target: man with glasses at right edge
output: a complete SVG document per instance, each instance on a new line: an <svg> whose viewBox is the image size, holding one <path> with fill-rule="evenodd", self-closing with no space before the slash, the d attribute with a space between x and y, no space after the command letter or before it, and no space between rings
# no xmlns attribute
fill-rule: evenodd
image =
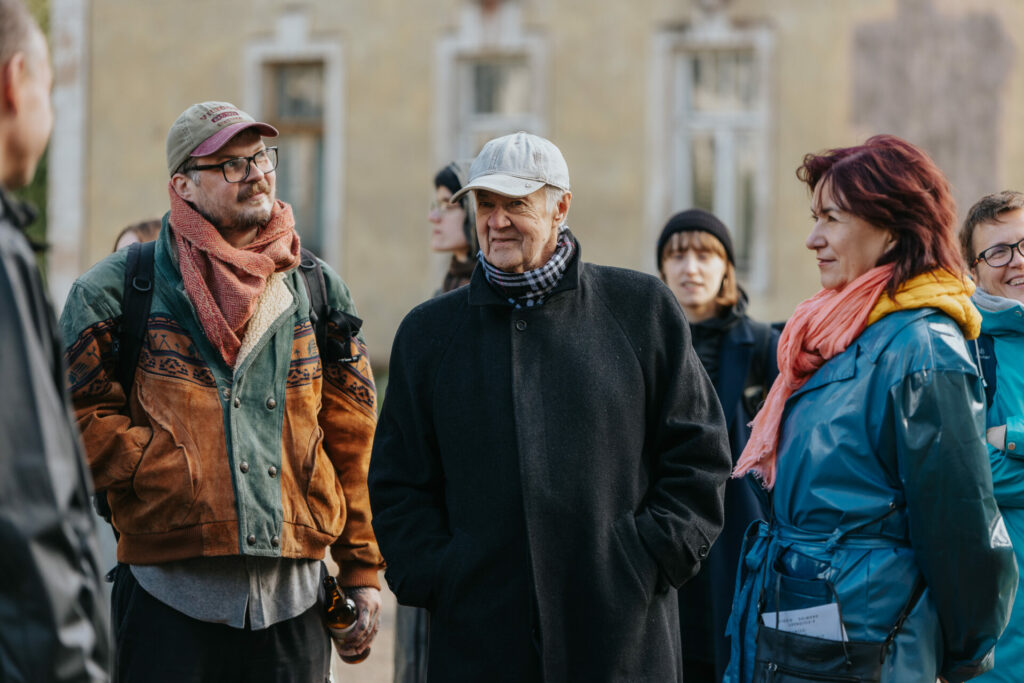
<svg viewBox="0 0 1024 683"><path fill-rule="evenodd" d="M328 546L340 569L337 582L356 603L361 615L353 631L335 645L343 657L365 652L375 635L380 604L378 573L383 564L370 524L366 477L376 417L374 383L348 287L321 261L327 327L321 353L308 286L298 267L302 258L290 205L275 199L277 150L263 142L278 131L225 102L205 102L188 107L170 128L166 146L170 207L155 245L152 296L133 379L117 367L125 314L127 249L107 257L74 283L61 319L72 398L97 490L106 493L119 539L112 600L116 647L115 680L132 683L321 682L328 680L331 645L318 597L324 577L323 559Z"/></svg>
<svg viewBox="0 0 1024 683"><path fill-rule="evenodd" d="M978 340L980 364L986 384L986 432L995 498L1004 519L1019 567L1024 567L1024 361L1024 249L1024 192L1004 191L982 197L969 210L960 234L962 252L977 286L971 299L982 315L981 335ZM1016 597L1007 626L996 645L994 668L973 681L1017 683L1021 680L1024 657L1024 598L1022 591L1023 572L1018 580Z"/></svg>

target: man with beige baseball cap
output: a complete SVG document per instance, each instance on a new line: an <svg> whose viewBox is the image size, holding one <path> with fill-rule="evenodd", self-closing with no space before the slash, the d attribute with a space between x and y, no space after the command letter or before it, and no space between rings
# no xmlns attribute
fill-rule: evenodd
<svg viewBox="0 0 1024 683"><path fill-rule="evenodd" d="M378 573L382 563L370 524L365 480L376 417L376 396L369 361L348 287L327 264L301 250L290 206L276 197L277 148L264 142L279 132L227 102L205 102L189 106L170 127L166 148L170 207L150 257L135 245L106 258L75 282L61 317L73 401L97 489L106 494L119 538L113 592L117 679L123 683L324 681L328 677L331 644L318 595L325 572L322 560L328 547L341 570L336 581L357 604L361 616L352 633L334 645L344 657L366 652L375 635L380 604ZM131 379L118 369L128 262L151 260L154 274L127 278L133 288L153 291L140 354ZM326 308L314 312L302 269L319 268ZM312 323L327 314L323 347Z"/></svg>
<svg viewBox="0 0 1024 683"><path fill-rule="evenodd" d="M521 131L488 141L474 161L462 191L475 195L480 257L469 284L423 303L405 317L394 340L387 393L374 443L369 478L374 527L388 565L387 580L400 603L430 610L428 679L448 681L682 681L676 588L696 573L723 523L722 492L731 464L722 412L709 379L691 347L689 327L673 294L659 279L641 273L586 263L566 222L571 198L568 167L560 150L549 140Z"/></svg>

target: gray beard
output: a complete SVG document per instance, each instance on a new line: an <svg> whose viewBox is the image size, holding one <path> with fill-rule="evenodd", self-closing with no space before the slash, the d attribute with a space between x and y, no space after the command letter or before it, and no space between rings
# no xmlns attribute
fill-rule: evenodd
<svg viewBox="0 0 1024 683"><path fill-rule="evenodd" d="M246 231L253 228L262 229L269 221L272 213L268 211L265 216L259 215L256 211L239 213L234 216L233 220L228 221L223 216L216 216L206 212L193 204L193 208L208 222L221 232L228 231Z"/></svg>

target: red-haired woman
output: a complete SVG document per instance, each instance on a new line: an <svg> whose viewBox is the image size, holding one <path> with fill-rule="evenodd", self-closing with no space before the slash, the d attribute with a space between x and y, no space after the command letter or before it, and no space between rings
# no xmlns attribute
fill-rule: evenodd
<svg viewBox="0 0 1024 683"><path fill-rule="evenodd" d="M925 153L897 137L876 135L861 146L807 155L797 174L812 192L813 228L805 245L816 254L823 290L797 307L780 338L778 375L736 469L737 476L752 470L773 493L772 521L749 531L729 627L733 653L725 681L881 680L886 682L965 680L991 667L990 651L1006 622L1016 579L1015 561L993 494L984 439L983 392L966 339L977 337L981 318L968 299L974 288L964 275L954 234L955 208L946 179Z"/></svg>

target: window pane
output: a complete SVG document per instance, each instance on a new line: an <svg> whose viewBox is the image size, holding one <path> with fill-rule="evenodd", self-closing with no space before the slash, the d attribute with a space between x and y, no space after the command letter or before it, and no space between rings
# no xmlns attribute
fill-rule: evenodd
<svg viewBox="0 0 1024 683"><path fill-rule="evenodd" d="M271 66L272 80L270 92L271 102L267 109L275 119L283 122L296 123L313 123L320 124L323 114L323 94L324 71L322 62L280 64Z"/></svg>
<svg viewBox="0 0 1024 683"><path fill-rule="evenodd" d="M511 115L527 112L529 108L529 70L525 58L488 61L477 61L469 64L472 74L471 80L473 92L471 100L473 104L472 114L488 114Z"/></svg>
<svg viewBox="0 0 1024 683"><path fill-rule="evenodd" d="M691 137L692 202L694 207L700 208L710 212L714 212L714 189L715 155L713 137L709 134L702 134Z"/></svg>
<svg viewBox="0 0 1024 683"><path fill-rule="evenodd" d="M309 134L296 134L290 135L282 133L276 141L280 149L279 163L277 171L277 189L278 197L292 206L296 228L303 246L319 254L323 249L322 218L322 164L323 146L320 136Z"/></svg>
<svg viewBox="0 0 1024 683"><path fill-rule="evenodd" d="M757 83L754 71L754 56L752 50L710 50L692 54L690 58L693 91L691 101L694 112L717 112L746 111L752 109L757 97Z"/></svg>
<svg viewBox="0 0 1024 683"><path fill-rule="evenodd" d="M731 227L736 238L736 248L737 266L744 270L749 265L752 254L756 217L755 213L756 201L757 155L755 138L751 133L737 134L737 144L735 148L735 157L736 187L734 213L736 224Z"/></svg>

